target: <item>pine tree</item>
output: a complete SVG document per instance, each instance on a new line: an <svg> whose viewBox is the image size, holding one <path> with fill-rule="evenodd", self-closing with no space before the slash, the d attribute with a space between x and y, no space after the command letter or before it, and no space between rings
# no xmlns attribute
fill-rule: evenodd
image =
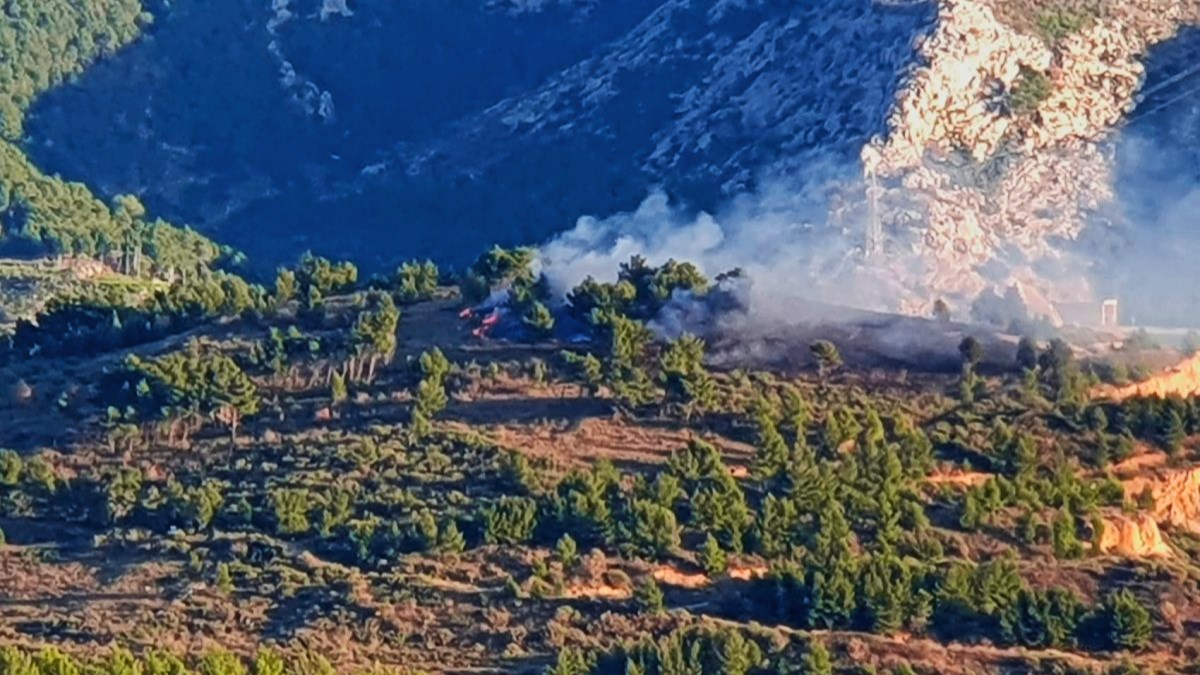
<svg viewBox="0 0 1200 675"><path fill-rule="evenodd" d="M911 418L903 413L898 413L894 419L894 435L899 445L898 451L900 460L906 476L913 479L925 477L934 465L934 458L933 445L926 434L914 424Z"/></svg>
<svg viewBox="0 0 1200 675"><path fill-rule="evenodd" d="M847 626L857 606L855 587L856 563L852 549L851 534L841 503L836 500L829 500L819 514L819 524L808 575L813 598L809 619L811 625L827 628L838 628Z"/></svg>
<svg viewBox="0 0 1200 675"><path fill-rule="evenodd" d="M348 397L348 393L345 378L341 372L335 371L332 375L330 382L331 399L334 406L338 406L346 401Z"/></svg>
<svg viewBox="0 0 1200 675"><path fill-rule="evenodd" d="M639 612L658 615L665 612L665 600L663 591L653 577L649 577L635 587L634 602Z"/></svg>
<svg viewBox="0 0 1200 675"><path fill-rule="evenodd" d="M582 652L570 647L564 647L558 654L554 665L546 670L546 675L589 675L591 667L588 657Z"/></svg>
<svg viewBox="0 0 1200 675"><path fill-rule="evenodd" d="M703 340L687 333L668 344L659 359L660 381L664 387L666 395L664 403L680 406L686 418L690 419L693 414L710 410L716 406L716 383L704 366L704 357L706 346Z"/></svg>
<svg viewBox="0 0 1200 675"><path fill-rule="evenodd" d="M746 675L753 669L759 666L762 659L762 651L756 643L745 638L741 632L734 629L722 631L716 636L717 672L721 675Z"/></svg>
<svg viewBox="0 0 1200 675"><path fill-rule="evenodd" d="M958 346L959 352L962 358L963 364L973 370L976 368L983 358L983 346L974 336L965 336Z"/></svg>
<svg viewBox="0 0 1200 675"><path fill-rule="evenodd" d="M285 268L281 268L276 276L275 283L274 300L277 306L283 306L295 298L297 289L295 273Z"/></svg>
<svg viewBox="0 0 1200 675"><path fill-rule="evenodd" d="M431 419L446 408L449 401L443 384L440 380L427 376L419 382L413 411L419 412L425 419Z"/></svg>
<svg viewBox="0 0 1200 675"><path fill-rule="evenodd" d="M757 444L751 467L751 475L755 480L764 485L776 483L782 476L788 464L789 450L785 440L776 427L774 421L770 419L759 419L759 424Z"/></svg>
<svg viewBox="0 0 1200 675"><path fill-rule="evenodd" d="M537 505L533 500L525 497L503 496L500 500L484 510L483 516L485 541L489 544L495 544L511 546L520 545L530 540L537 524Z"/></svg>
<svg viewBox="0 0 1200 675"><path fill-rule="evenodd" d="M825 414L821 431L821 438L822 448L825 453L825 457L832 458L837 456L842 443L846 441L848 437L835 410L830 409Z"/></svg>
<svg viewBox="0 0 1200 675"><path fill-rule="evenodd" d="M823 502L823 494L825 487L822 483L822 477L815 455L806 442L798 440L790 457L785 476L785 489L788 496L795 504L797 508L809 512L817 510Z"/></svg>
<svg viewBox="0 0 1200 675"><path fill-rule="evenodd" d="M1022 337L1018 343L1015 360L1017 367L1023 370L1035 370L1038 366L1038 348L1036 342L1032 339L1028 337Z"/></svg>
<svg viewBox="0 0 1200 675"><path fill-rule="evenodd" d="M1020 518L1018 524L1018 530L1021 540L1030 545L1035 544L1037 540L1040 521L1036 514L1032 513L1025 513Z"/></svg>
<svg viewBox="0 0 1200 675"><path fill-rule="evenodd" d="M1001 633L1006 642L1039 649L1054 648L1066 648L1072 646L1081 614L1081 606L1077 597L1070 591L1063 589L1051 589L1043 592L1022 587L1014 601L1004 609L1000 618Z"/></svg>
<svg viewBox="0 0 1200 675"><path fill-rule="evenodd" d="M818 340L810 345L810 351L817 363L819 375L823 379L835 370L842 365L842 357L838 349L833 343L826 340Z"/></svg>
<svg viewBox="0 0 1200 675"><path fill-rule="evenodd" d="M698 555L698 561L710 579L715 579L723 575L727 569L727 559L726 554L715 537L710 532L706 537L705 542Z"/></svg>
<svg viewBox="0 0 1200 675"><path fill-rule="evenodd" d="M578 547L574 539L568 534L563 534L555 545L554 554L555 559L562 565L563 569L568 571L578 563L579 559Z"/></svg>
<svg viewBox="0 0 1200 675"><path fill-rule="evenodd" d="M889 547L871 556L860 577L860 595L863 605L864 622L873 632L886 635L894 633L903 627L906 614L911 603L912 589L911 576L908 569Z"/></svg>
<svg viewBox="0 0 1200 675"><path fill-rule="evenodd" d="M662 558L678 548L680 541L680 530L673 512L659 504L646 500L635 500L632 510L632 525L630 529L629 544L636 553L653 558Z"/></svg>
<svg viewBox="0 0 1200 675"><path fill-rule="evenodd" d="M962 513L959 521L961 526L968 531L973 531L977 530L984 520L984 514L980 504L978 494L974 489L970 489L966 493L964 500Z"/></svg>
<svg viewBox="0 0 1200 675"><path fill-rule="evenodd" d="M222 594L227 596L231 594L233 590L233 584L228 563L218 563L217 570L216 585L218 589Z"/></svg>
<svg viewBox="0 0 1200 675"><path fill-rule="evenodd" d="M726 473L723 477L712 481L697 490L691 499L693 510L693 525L716 536L726 549L740 553L743 548L743 540L751 515L742 489L733 478Z"/></svg>
<svg viewBox="0 0 1200 675"><path fill-rule="evenodd" d="M582 355L565 351L561 353L565 361L575 369L579 378L587 385L588 393L593 396L599 394L605 382L604 369L603 363L593 354Z"/></svg>
<svg viewBox="0 0 1200 675"><path fill-rule="evenodd" d="M761 504L755 524L754 532L757 551L769 559L786 555L792 548L795 543L800 517L800 508L795 500L787 497L781 498L769 493Z"/></svg>
<svg viewBox="0 0 1200 675"><path fill-rule="evenodd" d="M1019 482L1025 481L1032 477L1037 468L1039 456L1035 440L1032 435L1024 432L1008 438L1003 447L999 448L1007 475L1011 476Z"/></svg>
<svg viewBox="0 0 1200 675"><path fill-rule="evenodd" d="M1150 613L1129 589L1120 589L1105 597L1100 613L1109 646L1114 649L1136 651L1143 649L1149 642L1152 635L1153 625Z"/></svg>
<svg viewBox="0 0 1200 675"><path fill-rule="evenodd" d="M781 399L782 407L781 411L784 426L792 432L794 444L799 444L806 435L811 416L808 405L805 401L801 393L795 386L787 385L783 388Z"/></svg>
<svg viewBox="0 0 1200 675"><path fill-rule="evenodd" d="M270 491L269 496L276 522L276 529L278 533L296 535L308 532L311 526L308 516L310 497L308 490L301 488L278 488Z"/></svg>
<svg viewBox="0 0 1200 675"><path fill-rule="evenodd" d="M701 414L718 409L718 390L716 380L705 370L701 369L695 372L683 382L685 396L687 401L684 406L684 419L689 422L697 413Z"/></svg>
<svg viewBox="0 0 1200 675"><path fill-rule="evenodd" d="M455 520L451 519L443 524L439 529L437 537L437 551L444 553L454 555L458 554L464 551L466 546L465 539Z"/></svg>
<svg viewBox="0 0 1200 675"><path fill-rule="evenodd" d="M801 666L801 672L805 675L833 675L833 667L831 657L827 649L822 643L810 638L808 643L808 647L803 659Z"/></svg>
<svg viewBox="0 0 1200 675"><path fill-rule="evenodd" d="M961 403L966 406L970 406L974 404L977 398L978 391L981 387L981 381L972 366L964 364L962 369L958 387L958 396Z"/></svg>
<svg viewBox="0 0 1200 675"><path fill-rule="evenodd" d="M535 300L522 318L523 323L537 339L543 339L552 336L556 322L554 315L544 303Z"/></svg>
<svg viewBox="0 0 1200 675"><path fill-rule="evenodd" d="M1173 408L1166 415L1161 428L1160 435L1163 444L1172 455L1176 455L1181 450L1186 434L1185 426L1182 417L1178 411Z"/></svg>
<svg viewBox="0 0 1200 675"><path fill-rule="evenodd" d="M1022 371L1021 388L1020 386L1021 399L1024 404L1029 405L1039 404L1042 400L1039 376L1038 371L1033 368L1029 368Z"/></svg>
<svg viewBox="0 0 1200 675"><path fill-rule="evenodd" d="M396 307L391 295L375 293L371 295L373 308L361 311L351 332L351 344L354 350L354 356L350 360L347 374L351 380L364 379L364 367L366 381L373 381L377 362L382 359L384 363L391 363L397 344L397 332L401 313Z"/></svg>
<svg viewBox="0 0 1200 675"><path fill-rule="evenodd" d="M9 486L15 486L20 483L24 467L24 463L19 454L12 450L8 449L0 449L0 485Z"/></svg>
<svg viewBox="0 0 1200 675"><path fill-rule="evenodd" d="M253 667L253 675L287 675L287 666L283 659L278 652L272 649L260 649L256 655ZM157 672L147 673L147 675L183 675L183 671L161 669Z"/></svg>
<svg viewBox="0 0 1200 675"><path fill-rule="evenodd" d="M307 323L312 324L317 323L324 318L324 313L325 301L322 292L315 286L307 286L301 296L301 313Z"/></svg>
<svg viewBox="0 0 1200 675"><path fill-rule="evenodd" d="M1082 552L1082 547L1077 538L1077 521L1069 509L1063 508L1052 523L1052 541L1055 555L1060 558L1078 558Z"/></svg>
<svg viewBox="0 0 1200 675"><path fill-rule="evenodd" d="M440 273L437 266L431 261L427 260L422 263L411 261L403 264L396 270L395 279L395 290L398 300L403 303L413 303L431 299L436 292Z"/></svg>

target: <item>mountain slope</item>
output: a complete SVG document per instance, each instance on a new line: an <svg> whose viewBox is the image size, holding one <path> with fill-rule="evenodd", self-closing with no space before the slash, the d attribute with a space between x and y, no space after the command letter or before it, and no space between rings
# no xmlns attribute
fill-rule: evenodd
<svg viewBox="0 0 1200 675"><path fill-rule="evenodd" d="M266 262L287 258L306 247L363 257L367 263L422 254L461 263L485 241L532 243L568 226L582 213L607 213L634 205L657 183L699 206L710 206L753 183L759 171L820 152L851 158L866 139L882 130L887 108L933 14L928 3L894 7L861 0L810 4L649 2L561 3L514 15L506 5L350 7L352 15L326 15L297 5L282 24L256 4L225 0L210 12L182 2L162 11L148 39L89 73L80 83L47 96L33 114L31 151L44 165L112 192L137 191L151 206L217 234ZM281 87L278 58L267 49L274 42L297 74ZM222 58L211 59L210 44L222 44ZM288 106L298 91L309 106ZM326 91L328 116L318 114Z"/></svg>
<svg viewBox="0 0 1200 675"><path fill-rule="evenodd" d="M1117 256L1188 204L1194 171L1167 196L1144 182L1164 148L1141 154L1154 159L1140 167L1121 129L1147 81L1146 107L1133 120L1154 112L1171 135L1195 126L1184 113L1191 95L1189 49L1172 36L1198 13L1193 0L1124 0L1097 8L1074 0L877 2L860 0L795 3L686 1L399 3L222 0L209 7L187 2L152 4L156 21L146 38L42 98L31 113L26 147L39 165L87 183L103 194L136 193L154 210L246 250L263 270L309 249L355 259L370 272L423 255L461 266L486 244L534 244L571 227L581 215L630 211L658 187L690 211L715 209L765 183L763 177L842 179L837 213L812 216L843 231L837 252L883 252L867 272L868 286L888 286L886 308L924 314L940 298L966 319L976 297L1020 283L1058 303L1089 303L1099 294L1148 299L1158 293L1143 282L1164 250Z"/></svg>

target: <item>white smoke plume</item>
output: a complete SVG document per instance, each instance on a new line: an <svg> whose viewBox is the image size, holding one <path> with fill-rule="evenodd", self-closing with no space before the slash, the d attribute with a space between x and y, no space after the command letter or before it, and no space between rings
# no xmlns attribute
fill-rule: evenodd
<svg viewBox="0 0 1200 675"><path fill-rule="evenodd" d="M656 191L636 211L603 218L587 218L541 248L545 272L556 289L564 293L587 276L613 280L619 264L638 254L658 265L670 258L695 263L709 276L740 267L751 282L748 302L752 319L798 319L797 302L812 301L855 308L929 315L935 299L948 300L956 318L969 319L978 297L1020 289L1017 307L994 320L1003 328L1007 317L1027 319L1055 316L1055 322L1096 324L1101 298L1119 297L1125 319L1144 325L1200 326L1200 235L1200 151L1200 97L1188 83L1162 87L1193 71L1196 60L1187 41L1200 43L1200 32L1180 35L1181 53L1169 53L1156 80L1152 53L1148 80L1132 78L1148 45L1102 23L1068 47L1076 68L1058 73L1059 103L1047 103L1046 115L1021 122L999 109L962 115L970 102L984 105L993 86L990 77L975 77L980 89L955 87L959 73L1004 75L1012 88L1014 62L1051 60L1045 44L989 21L1009 45L983 64L975 45L990 44L976 13L942 17L943 39L928 42L936 78L927 78L893 119L887 143L867 145L866 162L818 163L802 177L766 179L760 191L737 198L712 214L693 214ZM873 219L885 241L883 254L864 262L868 214L863 168L876 199ZM1133 94L1148 81L1160 83L1142 90L1156 95L1145 106L1167 117L1151 127ZM1011 150L992 135L1006 128L1034 140ZM954 150L963 138L978 140L978 153L966 155ZM1114 40L1125 45L1116 65L1105 59ZM965 96L963 106L947 106L944 96ZM1097 85L1092 65L1108 74ZM963 2L952 7L981 9L978 3ZM1145 31L1163 39L1167 34L1150 26ZM1137 131L1121 128L1137 121Z"/></svg>
<svg viewBox="0 0 1200 675"><path fill-rule="evenodd" d="M788 320L797 317L797 302L812 301L870 310L891 310L904 291L897 282L888 283L883 272L864 264L861 256L865 225L841 204L844 195L862 195L859 167L836 168L824 162L805 179L769 178L757 192L737 197L716 213L689 213L685 207L673 205L663 191L652 192L635 211L604 218L582 217L575 227L545 244L539 252L542 269L554 290L562 295L589 276L601 281L615 281L619 265L637 254L656 266L670 259L696 264L709 278L738 268L749 281L749 311L756 320Z"/></svg>

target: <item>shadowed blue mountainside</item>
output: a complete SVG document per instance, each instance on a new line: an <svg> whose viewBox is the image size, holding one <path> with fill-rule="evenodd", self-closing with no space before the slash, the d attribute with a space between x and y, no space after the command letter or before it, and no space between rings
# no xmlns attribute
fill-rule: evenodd
<svg viewBox="0 0 1200 675"><path fill-rule="evenodd" d="M765 172L796 172L817 159L853 162L863 142L883 130L889 104L916 57L915 43L935 19L931 3L820 0L798 3L665 0L612 0L604 2L299 2L269 4L258 0L217 0L205 3L164 1L150 7L157 20L142 40L43 97L29 115L27 149L41 167L87 183L103 195L138 193L152 211L243 249L262 267L293 258L304 249L360 259L368 269L418 255L461 264L489 243L532 243L571 226L582 213L605 214L632 207L657 185L694 208L710 208L752 187Z"/></svg>

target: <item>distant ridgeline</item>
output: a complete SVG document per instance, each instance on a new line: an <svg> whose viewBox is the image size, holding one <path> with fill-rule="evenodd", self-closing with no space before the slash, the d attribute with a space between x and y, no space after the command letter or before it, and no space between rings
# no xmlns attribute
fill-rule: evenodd
<svg viewBox="0 0 1200 675"><path fill-rule="evenodd" d="M42 173L20 147L25 112L39 94L74 77L94 61L111 54L137 38L153 17L143 9L141 0L9 0L0 6L0 251L5 253L75 255L101 260L120 272L136 276L183 277L209 266L222 255L222 249L195 231L145 219L145 210L135 197L120 196L110 205L96 198L86 186Z"/></svg>

